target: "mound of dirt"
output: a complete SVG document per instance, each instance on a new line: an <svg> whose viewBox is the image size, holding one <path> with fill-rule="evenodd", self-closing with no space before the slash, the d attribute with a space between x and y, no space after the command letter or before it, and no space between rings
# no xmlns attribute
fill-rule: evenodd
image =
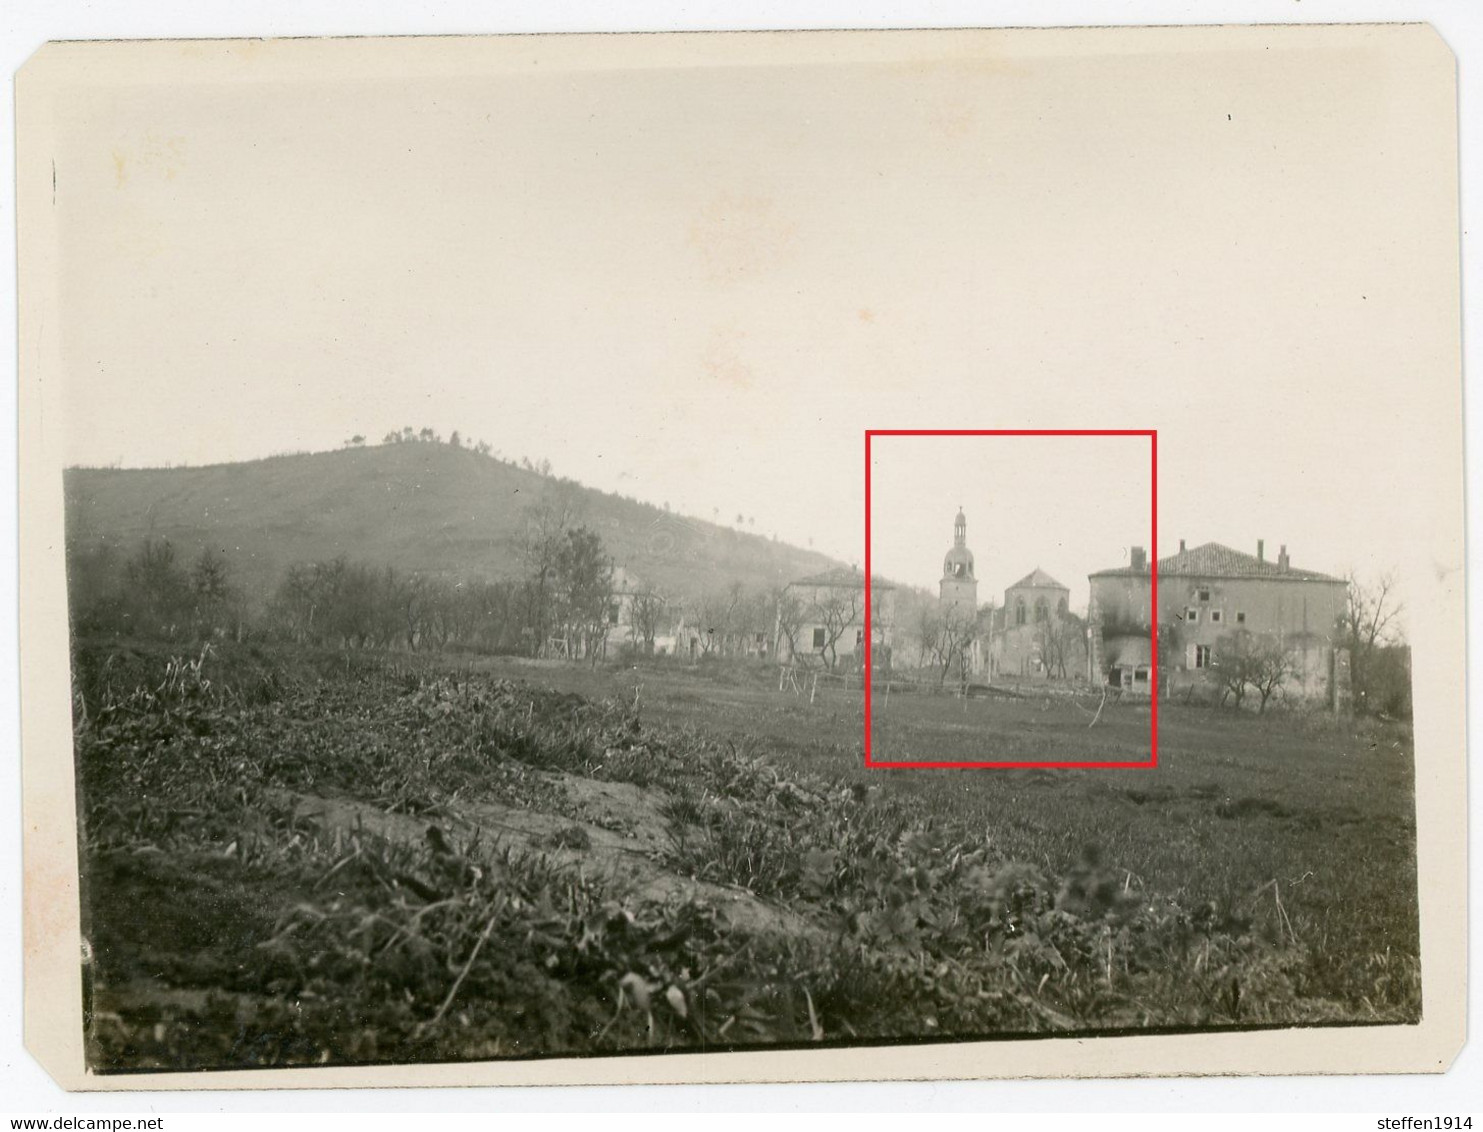
<svg viewBox="0 0 1483 1132"><path fill-rule="evenodd" d="M823 928L795 912L771 903L746 890L684 877L666 867L667 823L660 812L667 798L661 790L554 773L548 777L561 786L572 815L492 803L464 801L449 806L449 817L435 824L456 854L484 872L497 871L505 851L544 855L559 867L577 869L602 883L616 898L664 902L703 900L714 906L723 923L745 933L823 938ZM277 791L277 800L291 805L296 815L332 833L365 832L408 847L427 844L428 819L385 811L372 804L350 798Z"/></svg>

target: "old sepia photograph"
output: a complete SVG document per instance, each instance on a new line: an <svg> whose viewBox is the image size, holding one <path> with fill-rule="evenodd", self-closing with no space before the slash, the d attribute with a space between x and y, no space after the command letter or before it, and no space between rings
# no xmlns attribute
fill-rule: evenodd
<svg viewBox="0 0 1483 1132"><path fill-rule="evenodd" d="M1338 27L655 35L49 44L20 73L23 582L28 853L28 976L28 1037L89 1088L136 1088L235 1071L452 1067L569 1080L1443 1070L1462 1040L1462 480L1453 59L1426 26Z"/></svg>

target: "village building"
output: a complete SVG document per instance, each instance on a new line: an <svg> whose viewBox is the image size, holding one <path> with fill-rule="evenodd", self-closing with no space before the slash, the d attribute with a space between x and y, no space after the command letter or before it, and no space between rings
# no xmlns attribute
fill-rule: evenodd
<svg viewBox="0 0 1483 1132"><path fill-rule="evenodd" d="M609 600L607 632L604 644L604 656L613 655L627 645L639 650L645 646L643 630L636 615L636 608L646 602L664 602L656 591L636 575L623 566L615 566L611 575L611 595ZM674 634L662 632L665 627L662 617L655 627L654 654L661 655L673 650L675 643Z"/></svg>
<svg viewBox="0 0 1483 1132"><path fill-rule="evenodd" d="M1177 553L1157 562L1160 691L1170 695L1199 686L1217 690L1221 687L1222 659L1253 648L1276 649L1284 659L1283 696L1346 710L1350 702L1349 653L1342 645L1342 620L1346 609L1347 585L1343 579L1292 566L1285 544L1274 561L1266 559L1264 541L1258 541L1255 556L1213 542L1187 549L1182 539ZM1093 673L1134 692L1149 690L1152 659L1151 625L1153 578L1145 550L1134 546L1127 565L1090 574L1090 666Z"/></svg>
<svg viewBox="0 0 1483 1132"><path fill-rule="evenodd" d="M1070 589L1038 567L1005 590L1003 606L993 616L989 655L990 675L1026 677L1043 674L1082 677L1085 673L1085 645L1080 623L1071 619L1069 607Z"/></svg>
<svg viewBox="0 0 1483 1132"><path fill-rule="evenodd" d="M866 586L862 571L840 567L788 583L779 601L773 650L779 664L817 661L830 668L858 669L862 666L865 648ZM892 645L895 586L878 576L871 579L871 630L874 650L873 663L877 668L888 667Z"/></svg>

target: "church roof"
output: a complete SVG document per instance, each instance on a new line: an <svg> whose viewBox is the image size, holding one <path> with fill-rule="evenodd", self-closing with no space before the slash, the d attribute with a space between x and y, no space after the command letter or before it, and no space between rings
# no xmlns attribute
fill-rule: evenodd
<svg viewBox="0 0 1483 1132"><path fill-rule="evenodd" d="M1240 552L1220 544L1211 542L1159 559L1157 568L1160 576L1184 576L1200 578L1263 578L1343 584L1341 579L1314 571L1283 567L1280 563ZM1147 576L1148 570L1125 566L1097 571L1090 577L1119 576Z"/></svg>
<svg viewBox="0 0 1483 1132"><path fill-rule="evenodd" d="M1069 592L1069 588L1060 583L1037 566L1031 573L1012 585L1007 589L1032 588L1050 588L1062 590Z"/></svg>

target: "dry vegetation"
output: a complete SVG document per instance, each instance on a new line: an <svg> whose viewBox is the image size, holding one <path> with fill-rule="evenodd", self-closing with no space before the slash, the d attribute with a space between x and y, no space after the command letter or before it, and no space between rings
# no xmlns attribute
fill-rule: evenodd
<svg viewBox="0 0 1483 1132"><path fill-rule="evenodd" d="M1129 1029L1415 1020L1419 1007L1409 741L1401 729L1340 730L1296 720L1168 713L1158 771L868 772L860 765L859 695L807 706L738 667L686 672L577 669L493 661L455 670L440 661L244 648L180 658L156 646L81 645L75 663L90 1056L98 1070L344 1063Z"/></svg>

